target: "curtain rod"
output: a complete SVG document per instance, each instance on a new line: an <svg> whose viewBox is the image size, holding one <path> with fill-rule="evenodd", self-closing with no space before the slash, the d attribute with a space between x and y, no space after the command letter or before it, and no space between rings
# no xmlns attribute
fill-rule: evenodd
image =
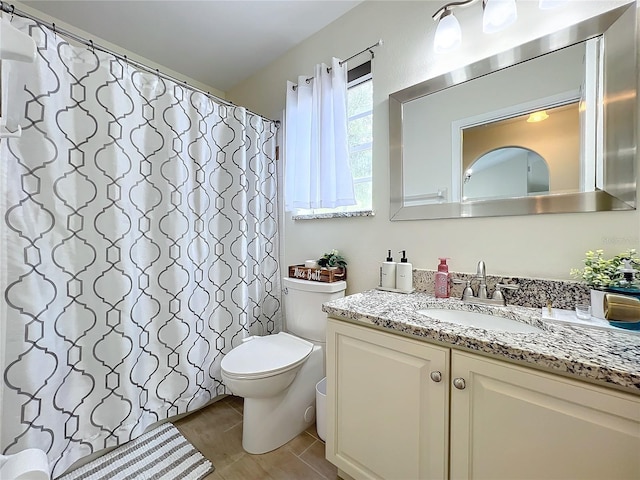
<svg viewBox="0 0 640 480"><path fill-rule="evenodd" d="M379 38L378 42L352 55L344 60L340 61L339 64L341 66L345 63L354 58L366 52L370 53L372 60L375 56L372 50L374 48L383 45L383 40ZM313 76L306 79L306 83L308 83L315 78ZM327 67L327 73L331 72L331 67ZM298 85L293 85L293 89L294 91Z"/></svg>
<svg viewBox="0 0 640 480"><path fill-rule="evenodd" d="M208 92L187 83L187 81L182 81L172 76L159 71L159 69L154 69L144 64L117 53L107 48L93 42L93 40L86 39L69 31L56 27L55 23L49 23L26 12L16 9L15 6L4 1L0 1L0 11L13 15L17 15L31 20L35 22L39 25L47 28L55 34L59 34L70 38L84 45L93 51L97 50L108 54L131 65L140 69L176 83L198 93L200 93L217 102L228 106L237 107L234 103L216 96ZM249 113L276 124L276 128L280 126L280 121L267 118L248 109L244 109Z"/></svg>
<svg viewBox="0 0 640 480"><path fill-rule="evenodd" d="M351 56L344 60L339 62L340 66L352 59L368 51L371 55L372 59L375 56L373 51L371 50L374 48L382 45L384 40L380 39L379 38L378 42L362 50L355 54L351 55Z"/></svg>

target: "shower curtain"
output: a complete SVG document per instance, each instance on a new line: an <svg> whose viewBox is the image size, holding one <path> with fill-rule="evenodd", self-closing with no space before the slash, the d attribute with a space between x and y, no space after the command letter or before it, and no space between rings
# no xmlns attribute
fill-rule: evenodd
<svg viewBox="0 0 640 480"><path fill-rule="evenodd" d="M221 105L185 86L136 68L108 54L72 45L50 30L17 16L12 24L33 36L39 48L36 64L2 64L3 117L23 125L22 137L0 141L1 194L2 331L0 347L3 395L0 407L1 452L9 455L30 446L46 450L56 476L84 455L136 438L153 422L198 408L226 390L220 375L221 357L248 335L277 332L281 326L275 157L276 125L239 107Z"/></svg>

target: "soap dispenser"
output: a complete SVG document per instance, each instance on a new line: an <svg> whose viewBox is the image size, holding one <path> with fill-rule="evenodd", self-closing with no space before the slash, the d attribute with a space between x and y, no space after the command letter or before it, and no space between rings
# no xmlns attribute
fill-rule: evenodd
<svg viewBox="0 0 640 480"><path fill-rule="evenodd" d="M446 258L439 258L440 262L438 266L438 270L435 275L435 294L436 298L450 298L450 291L449 272Z"/></svg>
<svg viewBox="0 0 640 480"><path fill-rule="evenodd" d="M623 289L627 290L631 293L637 292L638 290L635 286L635 275L639 270L634 269L632 265L631 259L623 259L623 265L619 267L619 271L622 275L623 279L620 283Z"/></svg>
<svg viewBox="0 0 640 480"><path fill-rule="evenodd" d="M389 289L396 289L396 262L393 261L391 254L391 250L388 250L388 255L385 262L382 263L381 272L381 287Z"/></svg>
<svg viewBox="0 0 640 480"><path fill-rule="evenodd" d="M400 261L396 266L396 289L400 290L404 292L409 292L413 290L412 281L412 264L407 261L406 255L406 251L402 250L402 257Z"/></svg>

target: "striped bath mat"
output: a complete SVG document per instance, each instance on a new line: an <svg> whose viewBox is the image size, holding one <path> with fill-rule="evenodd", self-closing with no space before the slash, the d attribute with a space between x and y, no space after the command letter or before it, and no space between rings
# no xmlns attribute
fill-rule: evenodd
<svg viewBox="0 0 640 480"><path fill-rule="evenodd" d="M155 479L162 480L197 480L201 479L214 470L213 465L198 450L193 447L171 423L166 423L123 445L122 445L97 459L59 478L58 480L131 480Z"/></svg>

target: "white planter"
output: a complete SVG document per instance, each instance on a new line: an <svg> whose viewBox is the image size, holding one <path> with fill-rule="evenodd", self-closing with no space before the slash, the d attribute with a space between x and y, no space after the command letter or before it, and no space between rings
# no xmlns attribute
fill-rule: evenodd
<svg viewBox="0 0 640 480"><path fill-rule="evenodd" d="M603 319L605 318L604 313L604 297L606 292L602 290L591 289L591 307L592 313L591 311L592 316Z"/></svg>

